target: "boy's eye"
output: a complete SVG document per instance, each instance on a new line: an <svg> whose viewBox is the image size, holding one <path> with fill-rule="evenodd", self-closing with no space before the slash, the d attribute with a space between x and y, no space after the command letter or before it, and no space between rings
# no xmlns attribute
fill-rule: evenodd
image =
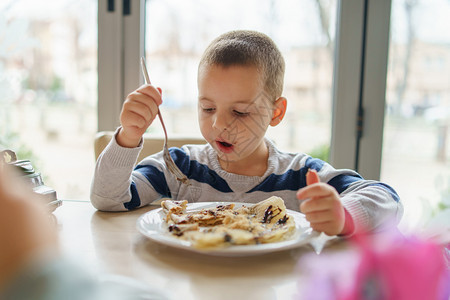
<svg viewBox="0 0 450 300"><path fill-rule="evenodd" d="M205 112L213 112L214 110L214 108L203 108L201 109Z"/></svg>
<svg viewBox="0 0 450 300"><path fill-rule="evenodd" d="M233 113L238 116L240 117L247 116L251 113L247 112L242 112L235 110L233 110Z"/></svg>

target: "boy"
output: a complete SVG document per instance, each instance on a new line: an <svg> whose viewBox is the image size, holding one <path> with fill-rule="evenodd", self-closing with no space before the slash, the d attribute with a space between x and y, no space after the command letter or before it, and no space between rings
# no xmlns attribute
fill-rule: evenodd
<svg viewBox="0 0 450 300"><path fill-rule="evenodd" d="M273 41L265 35L254 31L233 31L218 37L209 45L200 61L198 71L198 121L207 145L188 145L170 150L172 158L181 170L189 179L190 185L179 182L167 169L161 153L147 157L132 170L142 145L142 135L154 119L162 102L161 89L145 84L129 95L124 103L120 118L122 126L117 129L115 136L98 159L91 191L91 199L94 206L102 210L125 210L142 206L162 197L187 200L191 202L216 201L226 201L256 203L273 195L283 198L287 208L303 212L313 229L324 232L329 235L350 235L359 229L374 230L401 218L403 208L395 191L388 186L379 182L363 180L359 174L350 170L337 170L326 163L302 153L295 154L282 152L264 136L268 126L277 126L282 120L286 111L287 99L282 96L284 73L284 59ZM308 169L317 170L319 178L312 176L306 176Z"/></svg>

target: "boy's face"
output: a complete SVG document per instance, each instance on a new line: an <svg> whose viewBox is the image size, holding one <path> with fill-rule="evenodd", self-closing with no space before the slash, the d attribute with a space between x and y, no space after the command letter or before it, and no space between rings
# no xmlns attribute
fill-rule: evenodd
<svg viewBox="0 0 450 300"><path fill-rule="evenodd" d="M243 159L258 159L267 155L267 148L263 140L267 128L273 120L274 102L264 91L257 68L250 66L234 66L226 67L214 65L200 68L198 78L199 101L198 106L199 125L203 136L213 148L217 151L219 158L222 162L237 162Z"/></svg>

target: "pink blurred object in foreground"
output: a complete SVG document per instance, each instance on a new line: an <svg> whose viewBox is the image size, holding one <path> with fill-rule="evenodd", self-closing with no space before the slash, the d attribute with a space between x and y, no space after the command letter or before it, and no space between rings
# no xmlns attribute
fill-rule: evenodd
<svg viewBox="0 0 450 300"><path fill-rule="evenodd" d="M361 259L356 276L355 284L347 297L342 298L346 300L369 299L394 299L398 300L427 299L438 299L447 300L449 295L450 279L444 260L442 249L438 246L430 242L425 242L415 238L399 238L383 240L382 236L376 239L370 239L364 235L354 238L361 252Z"/></svg>
<svg viewBox="0 0 450 300"><path fill-rule="evenodd" d="M377 300L425 300L450 300L450 273L444 256L449 255L450 245L442 247L430 242L420 240L416 238L406 238L398 234L379 234L375 235L359 235L348 240L355 246L344 252L303 257L299 262L300 273L308 275L301 279L301 285L299 299L306 299Z"/></svg>

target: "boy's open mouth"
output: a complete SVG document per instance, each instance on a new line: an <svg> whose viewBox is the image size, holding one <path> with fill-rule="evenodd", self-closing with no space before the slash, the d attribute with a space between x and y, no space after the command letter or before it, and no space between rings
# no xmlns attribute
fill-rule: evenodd
<svg viewBox="0 0 450 300"><path fill-rule="evenodd" d="M232 145L232 144L222 141L223 142L218 142L225 147L231 147Z"/></svg>
<svg viewBox="0 0 450 300"><path fill-rule="evenodd" d="M224 153L229 153L233 152L234 146L233 144L223 141L221 141L217 140L216 143L217 146L220 151Z"/></svg>

